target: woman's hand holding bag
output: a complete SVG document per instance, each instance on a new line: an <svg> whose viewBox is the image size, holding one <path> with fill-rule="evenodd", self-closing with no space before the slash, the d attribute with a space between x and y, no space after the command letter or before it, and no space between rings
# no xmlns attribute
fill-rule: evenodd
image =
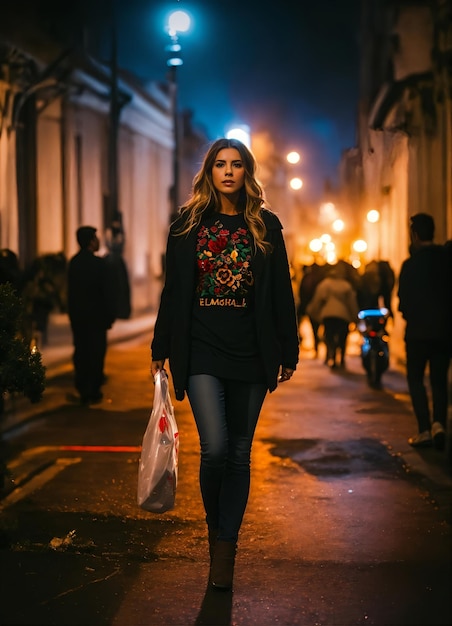
<svg viewBox="0 0 452 626"><path fill-rule="evenodd" d="M154 377L155 386L153 406L147 427L143 437L142 447L138 475L137 501L139 506L148 511L156 513L162 513L172 509L175 504L175 500L178 472L178 460L179 438L178 429L169 392L169 380L164 369L157 371Z"/></svg>

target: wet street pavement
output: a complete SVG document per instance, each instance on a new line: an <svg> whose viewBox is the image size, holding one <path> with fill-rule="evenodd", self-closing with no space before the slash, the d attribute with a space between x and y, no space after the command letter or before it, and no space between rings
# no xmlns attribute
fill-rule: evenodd
<svg viewBox="0 0 452 626"><path fill-rule="evenodd" d="M351 342L346 371L331 371L307 349L301 350L301 363L292 380L268 396L258 426L253 450L251 494L239 542L233 593L212 591L207 588L208 549L198 482L198 441L187 401L174 403L180 434L179 480L175 510L159 515L145 512L135 504L139 448L152 404L153 389L149 376L149 339L141 337L109 347L104 402L86 409L72 402L72 374L69 364L54 371L42 404L33 409L40 416L4 433L12 482L7 482L0 501L3 544L0 551L0 624L73 624L125 626L173 626L197 624L250 626L293 625L307 626L451 624L451 479L449 451L412 450L406 440L416 430L402 371L391 369L384 377L384 388L379 391L369 388L357 354L357 343Z"/></svg>

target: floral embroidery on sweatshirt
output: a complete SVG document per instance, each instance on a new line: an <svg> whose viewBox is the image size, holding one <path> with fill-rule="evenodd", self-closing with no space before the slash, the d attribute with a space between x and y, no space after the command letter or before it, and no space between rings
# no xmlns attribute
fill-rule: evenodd
<svg viewBox="0 0 452 626"><path fill-rule="evenodd" d="M246 307L248 303L246 297L254 281L250 263L251 257L251 245L249 233L246 228L240 227L232 232L218 220L212 226L202 225L198 233L197 252L198 281L197 290L200 306L213 306Z"/></svg>

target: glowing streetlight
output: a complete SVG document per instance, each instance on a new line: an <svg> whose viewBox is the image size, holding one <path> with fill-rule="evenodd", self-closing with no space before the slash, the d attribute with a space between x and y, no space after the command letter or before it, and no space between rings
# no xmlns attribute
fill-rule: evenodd
<svg viewBox="0 0 452 626"><path fill-rule="evenodd" d="M297 164L300 160L300 155L299 153L295 151L291 151L291 152L287 154L286 158L289 163L292 164Z"/></svg>
<svg viewBox="0 0 452 626"><path fill-rule="evenodd" d="M299 177L295 177L291 179L289 183L290 187L294 190L298 190L302 188L303 184L303 181Z"/></svg>
<svg viewBox="0 0 452 626"><path fill-rule="evenodd" d="M311 240L309 244L309 247L311 251L316 253L321 251L320 250L322 249L323 245L322 241L320 239L316 238L312 240Z"/></svg>
<svg viewBox="0 0 452 626"><path fill-rule="evenodd" d="M171 13L168 18L168 34L172 37L178 35L176 34L182 32L186 32L190 29L191 21L190 17L186 11L178 10Z"/></svg>
<svg viewBox="0 0 452 626"><path fill-rule="evenodd" d="M362 253L366 251L368 246L367 247L367 243L363 240L360 239L353 242L352 247L354 251L358 253Z"/></svg>
<svg viewBox="0 0 452 626"><path fill-rule="evenodd" d="M345 226L345 224L343 220L341 219L337 219L332 223L332 227L335 232L341 232L344 230Z"/></svg>
<svg viewBox="0 0 452 626"><path fill-rule="evenodd" d="M368 222L373 223L377 223L380 219L380 214L378 210L370 210L367 214L367 218Z"/></svg>
<svg viewBox="0 0 452 626"><path fill-rule="evenodd" d="M336 247L333 241L330 241L325 244L325 256L327 263L332 264L336 262L337 260Z"/></svg>
<svg viewBox="0 0 452 626"><path fill-rule="evenodd" d="M235 127L226 132L226 137L230 139L236 139L240 141L250 149L250 130L249 126L245 125L240 125L242 126Z"/></svg>

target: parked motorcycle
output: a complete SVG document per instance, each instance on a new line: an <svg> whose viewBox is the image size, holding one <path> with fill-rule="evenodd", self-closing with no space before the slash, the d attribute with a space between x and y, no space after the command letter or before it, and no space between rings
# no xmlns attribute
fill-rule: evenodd
<svg viewBox="0 0 452 626"><path fill-rule="evenodd" d="M357 326L362 336L361 353L362 364L367 373L367 377L369 385L374 388L381 388L381 376L389 368L389 335L386 329L386 325L389 314L389 310L385 308L363 309L358 314L359 321Z"/></svg>

